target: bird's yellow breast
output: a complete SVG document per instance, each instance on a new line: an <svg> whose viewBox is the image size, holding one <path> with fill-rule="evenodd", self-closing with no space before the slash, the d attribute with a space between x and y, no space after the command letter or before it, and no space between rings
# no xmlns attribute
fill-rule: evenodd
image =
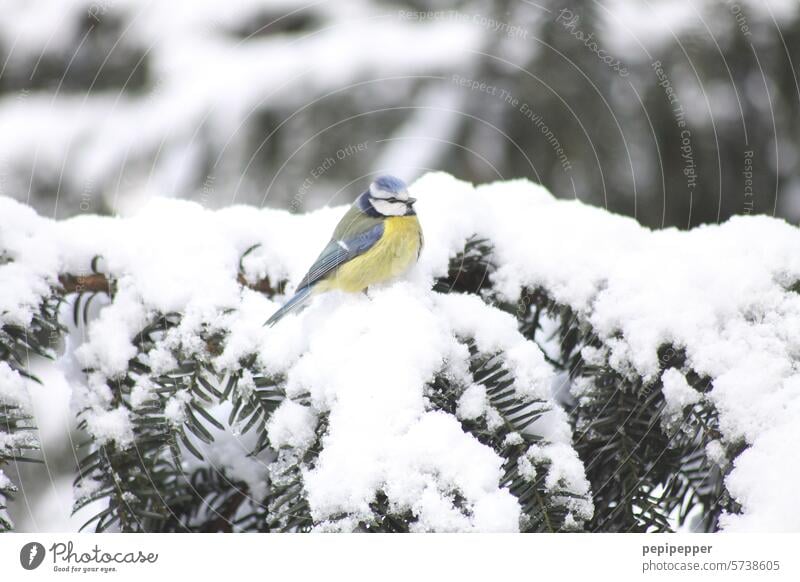
<svg viewBox="0 0 800 582"><path fill-rule="evenodd" d="M337 289L349 292L360 292L369 286L387 281L402 275L416 262L421 248L421 231L419 222L416 216L389 217L384 220L384 232L380 240L365 253L343 264L318 285L319 291Z"/></svg>

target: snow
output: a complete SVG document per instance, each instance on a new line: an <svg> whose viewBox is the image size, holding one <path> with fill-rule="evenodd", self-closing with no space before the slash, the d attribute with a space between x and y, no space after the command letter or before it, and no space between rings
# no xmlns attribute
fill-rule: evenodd
<svg viewBox="0 0 800 582"><path fill-rule="evenodd" d="M470 303L476 321L458 321L460 296L433 296L428 288L406 282L371 291L369 296L327 296L309 309L303 321L294 320L271 330L278 343L291 343L297 337L296 324L303 324L307 341L288 362L287 393L290 397L308 392L311 405L317 412L329 412L329 427L316 467L304 476L313 516L329 530L337 526L330 519L345 512L354 520L370 518L369 504L380 490L399 511L411 509L418 518L417 527L422 530L469 531L492 527L506 532L518 529L519 507L503 497L511 494L499 488L501 457L464 432L456 418L426 409L425 386L443 367L454 377L466 376L468 351L456 338L482 318L485 323L478 343L494 350L530 345L533 362L512 371L521 380L537 379L533 386L525 384L524 390L534 390L540 396L547 398L547 384L541 381L549 369L535 346L520 338L510 317L500 333L492 332L491 308L477 300ZM270 436L279 436L279 442L287 442L286 429L291 427L300 445L311 440L314 415L297 405L284 405L286 409L270 427ZM454 489L460 491L473 511L471 517L453 509L449 496ZM260 353L269 372L273 361L277 371L286 368L287 359L276 362L267 344ZM479 512L481 507L505 508L506 513L488 518ZM532 372L537 364L546 371ZM347 530L349 522L340 525Z"/></svg>
<svg viewBox="0 0 800 582"><path fill-rule="evenodd" d="M482 445L473 437L465 434L456 418L441 412L428 412L421 415L390 447L387 461L382 469L385 473L383 488L390 500L400 508L410 507L419 520L414 527L420 531L515 531L519 526L520 508L509 492L498 487L502 461L492 450ZM341 470L336 467L337 458L332 455L326 457L311 477L309 484L311 494L310 499L317 512L335 511L337 507L345 508L354 507L351 499L339 497L347 489L338 487L330 480ZM464 495L473 515L466 515L455 509L449 495L454 488ZM370 477L361 470L359 477Z"/></svg>
<svg viewBox="0 0 800 582"><path fill-rule="evenodd" d="M185 390L180 390L175 395L168 399L164 409L165 416L171 424L178 426L182 424L186 417L186 413L185 408L187 403L191 401L191 394ZM131 404L135 406L135 402Z"/></svg>
<svg viewBox="0 0 800 582"><path fill-rule="evenodd" d="M611 52L626 62L651 62L669 50L688 50L686 38L706 35L716 38L717 42L725 42L726 34L732 31L742 33L737 16L744 14L748 32L759 31L759 25L788 24L797 15L798 4L791 0L771 0L765 3L759 0L705 0L677 7L675 0L654 0L644 3L627 0L612 0L603 6L599 13L601 40L610 47ZM590 28L581 21L579 27L590 33Z"/></svg>
<svg viewBox="0 0 800 582"><path fill-rule="evenodd" d="M29 413L31 405L28 387L30 381L13 369L5 361L0 361L0 406L6 406L18 409L25 413ZM37 446L38 442L34 434L30 431L7 432L4 426L0 425L0 456L13 455L22 447Z"/></svg>
<svg viewBox="0 0 800 582"><path fill-rule="evenodd" d="M77 446L78 441L71 432L76 423L75 416L70 410L71 389L63 374L60 363L54 364L46 360L33 360L30 369L43 383L26 382L23 389L27 392L25 399L30 401L30 407L26 409L34 416L31 424L37 428L28 434L34 435L41 446L41 452L37 454L44 462L40 464L31 463L18 466L26 476L18 487L20 494L15 498L16 508L12 505L16 531L59 532L75 531L91 517L90 511L102 511L104 507L97 508L103 501L93 503L71 516L71 510L78 491L73 492L73 474L58 476L58 468L65 459L71 465L75 464L73 447ZM7 379L0 379L0 388L7 385Z"/></svg>
<svg viewBox="0 0 800 582"><path fill-rule="evenodd" d="M120 376L126 371L128 362L136 353L136 349L132 342L135 334L143 328L147 320L144 305L129 293L122 291L111 305L104 309L89 330L89 341L75 351L79 361L86 367L96 367L107 377L112 379Z"/></svg>
<svg viewBox="0 0 800 582"><path fill-rule="evenodd" d="M736 217L722 225L704 226L685 233L673 229L650 231L627 219L572 201L556 201L540 188L521 181L474 188L442 174L424 176L413 188L421 216L434 216L460 205L472 210L454 221L463 238L474 232L495 242L498 268L494 281L507 300L518 301L523 288L544 287L556 299L584 315L611 352L610 362L622 373L633 373L653 382L659 370L658 347L666 342L685 349L692 369L713 379L709 398L718 409L725 442L732 444L743 438L750 447L743 459L752 467L780 455L788 477L798 467L790 447L798 413L793 409L800 400L793 356L799 352L800 295L787 289L800 278L800 233L786 222L766 217ZM744 505L743 516L752 511L755 517L728 516L725 522L727 530L780 528L770 515L779 516L781 507L795 507L779 486L780 479L765 480L754 475L763 493L756 502L743 485L731 490ZM668 399L694 398L679 387L674 371L666 377ZM800 515L783 512L781 523L800 528ZM735 485L745 481L737 463L727 482ZM767 434L771 443L785 442L782 452L766 450ZM442 240L435 231L425 226L432 247ZM433 248L426 258L431 260L447 253L443 248ZM438 261L427 268L442 274L443 264ZM525 220L509 218L508 207ZM457 239L451 222L449 240Z"/></svg>
<svg viewBox="0 0 800 582"><path fill-rule="evenodd" d="M216 180L215 206L248 194L251 200L263 192L244 192L241 186L242 167L232 167L231 160L251 140L252 119L262 111L275 111L282 120L296 115L299 94L307 105L343 89L375 80L426 77L473 62L484 30L474 24L450 19L411 24L384 7L358 2L346 9L291 0L235 0L220 10L219 0L178 0L143 3L137 0L65 0L54 7L48 0L1 0L0 9L14 17L0 21L0 39L9 48L3 71L28 77L36 62L47 57L67 63L71 57L80 63L83 53L77 50L88 24L100 24L98 32L108 45L108 69L127 54L134 63L144 54L139 72L146 70L148 84L138 96L126 88L90 89L84 94L32 90L0 100L0 158L8 169L9 192L27 193L40 180L58 182L61 196L74 198L61 203L72 210L101 207L102 202L117 209L133 211L154 195L188 195L206 176L208 159L213 159ZM319 24L291 35L277 34L282 17L292 12L314 18ZM242 39L239 32L264 21L263 33ZM102 25L119 21L121 31L106 30Z"/></svg>
<svg viewBox="0 0 800 582"><path fill-rule="evenodd" d="M740 217L689 231L644 229L636 222L575 201L557 201L545 189L521 179L475 187L442 173L427 174L411 186L427 242L419 262L405 280L370 290L367 295L328 294L316 298L308 310L269 329L261 325L281 302L237 285L238 259L251 245L260 244L243 262L245 279L289 280L289 291L319 251L344 208L327 208L305 215L239 206L213 212L192 203L156 198L131 219L85 217L57 222L36 216L23 205L0 197L0 243L14 261L0 266L0 281L10 283L0 298L2 322L26 322L59 273L85 271L95 255L101 255L100 269L119 281L116 297L89 325L87 337L74 352L79 365L95 370L74 387L74 400L88 408L89 431L99 440L130 444L131 431L125 410L112 406L108 383L126 370L134 336L156 313L179 312L185 316L148 357L162 369L169 368L171 349L203 353L197 332L204 327L226 331L227 339L213 363L220 372L237 372L242 358L257 352L259 366L269 373L286 376L287 400L272 418L268 434L280 448L301 449L310 445L319 416L327 413L329 425L317 463L304 474L311 511L323 530L347 529L369 514L369 503L382 491L395 509L415 512L419 530L470 531L516 531L520 507L498 483L502 458L462 430L458 420L485 417L492 427L500 421L481 388L469 383L465 338L473 338L480 352L503 354L519 397L547 402L550 410L528 428L548 441L529 451L527 473L535 475L534 461L550 461L545 485L588 497L588 484L574 448L568 418L549 393L556 376L537 346L518 335L514 318L471 295L436 295L430 287L471 235L489 239L495 247L493 285L503 301L525 301L524 291L542 286L557 302L569 306L594 330L604 347L584 350L586 359L607 360L620 373L663 384L667 418L702 398L685 380L689 369L711 379L711 390L702 396L718 410L721 438L708 446L709 458L724 464L727 445L747 444L724 481L743 513L723 516L727 531L800 529L800 512L790 493L800 466L793 451L800 412L800 377L795 360L800 350L800 295L789 288L800 279L800 231L782 221L762 216ZM438 372L465 383L456 418L430 409L425 386ZM686 352L685 367L662 371L658 348L667 343ZM246 453L229 447L230 463L255 478L264 474L235 461ZM583 497L571 507L578 522L592 511ZM456 511L451 496L455 489L466 499L470 512ZM336 519L344 511L351 520Z"/></svg>
<svg viewBox="0 0 800 582"><path fill-rule="evenodd" d="M485 387L475 383L466 389L459 399L457 411L459 418L467 420L473 420L479 418L486 413L488 404L487 400Z"/></svg>
<svg viewBox="0 0 800 582"><path fill-rule="evenodd" d="M796 485L800 476L800 468L794 446L800 436L800 430L796 422L781 425L758 436L749 448L739 455L734 461L734 469L725 481L732 496L744 506L745 510L742 515L723 515L720 524L726 531L751 531L796 532L800 521L800 509L791 501L796 495ZM785 412L797 419L800 409L796 399Z"/></svg>
<svg viewBox="0 0 800 582"><path fill-rule="evenodd" d="M38 236L45 222L30 208L12 201L8 198L0 197L0 216L3 220L4 228L0 229L0 248L6 256L15 259L11 262L3 264L3 254L0 252L0 289L4 290L0 296L0 324L28 325L42 300L48 295L50 286L54 280L52 274L57 270L56 255L52 239Z"/></svg>
<svg viewBox="0 0 800 582"><path fill-rule="evenodd" d="M7 490L14 486L13 485L9 478L4 474L2 470L0 470L0 490Z"/></svg>
<svg viewBox="0 0 800 582"><path fill-rule="evenodd" d="M121 406L107 410L96 408L86 414L87 426L88 432L96 439L99 444L104 444L113 442L123 448L130 446L133 442L133 430L130 412Z"/></svg>
<svg viewBox="0 0 800 582"><path fill-rule="evenodd" d="M562 488L582 495L587 493L589 489L589 484L585 477L580 463L577 459L577 455L573 449L564 443L552 443L544 446L533 445L526 456L532 460L546 460L551 463L545 481L546 488L551 489ZM584 511L590 511L586 507Z"/></svg>
<svg viewBox="0 0 800 582"><path fill-rule="evenodd" d="M285 400L273 413L268 424L268 434L271 445L277 448L289 446L293 448L306 449L312 444L315 436L314 428L316 424L316 417L309 407L303 406L291 400Z"/></svg>
<svg viewBox="0 0 800 582"><path fill-rule="evenodd" d="M670 368L665 370L661 377L663 385L662 392L665 400L662 421L669 425L673 425L680 422L682 413L687 406L694 404L700 401L701 397L700 393L689 385L684 375L678 370L674 368Z"/></svg>
<svg viewBox="0 0 800 582"><path fill-rule="evenodd" d="M720 467L724 467L727 463L727 459L724 448L719 440L715 439L708 443L705 448L708 459L713 463Z"/></svg>
<svg viewBox="0 0 800 582"><path fill-rule="evenodd" d="M683 34L700 29L703 23L701 14L697 10L679 9L672 0L655 0L646 4L621 0L612 0L600 13L604 30L603 41L609 43L614 54L625 61L629 59L653 60L652 55L669 48L671 44L679 43Z"/></svg>
<svg viewBox="0 0 800 582"><path fill-rule="evenodd" d="M25 409L30 405L27 385L29 381L25 378L17 371L11 368L8 363L4 361L0 361L0 403L9 406L19 407Z"/></svg>
<svg viewBox="0 0 800 582"><path fill-rule="evenodd" d="M73 477L69 475L58 476L47 474L42 479L51 479L49 485L41 494L34 497L29 494L28 500L25 504L26 512L19 515L16 526L16 531L66 533L75 532L91 518L106 509L107 500L102 499L89 503L74 514L70 513L75 501L79 494L87 494L91 492L90 488L100 486L95 482L83 481L77 487L73 487Z"/></svg>

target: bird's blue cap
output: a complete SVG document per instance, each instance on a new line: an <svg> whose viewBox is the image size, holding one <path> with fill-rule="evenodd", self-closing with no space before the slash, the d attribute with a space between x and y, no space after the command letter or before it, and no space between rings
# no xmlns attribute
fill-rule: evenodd
<svg viewBox="0 0 800 582"><path fill-rule="evenodd" d="M376 178L371 184L370 188L373 192L380 191L395 194L403 193L407 190L407 186L405 182L398 178L390 175L384 175Z"/></svg>

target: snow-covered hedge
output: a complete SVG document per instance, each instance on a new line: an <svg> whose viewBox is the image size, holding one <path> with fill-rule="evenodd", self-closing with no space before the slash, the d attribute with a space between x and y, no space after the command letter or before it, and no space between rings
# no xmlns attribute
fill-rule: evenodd
<svg viewBox="0 0 800 582"><path fill-rule="evenodd" d="M768 217L743 217L686 232L645 230L634 221L573 201L560 201L527 180L474 187L444 174L428 174L412 186L427 242L419 263L406 280L356 296L330 294L320 297L307 311L270 329L262 325L325 243L343 207L296 216L283 211L237 207L212 212L188 201L158 200L130 219L84 216L56 223L9 199L0 198L0 414L24 416L29 350L52 355L68 374L76 413L92 441L82 455L75 506L96 503L97 529L172 530L609 531L665 530L693 515L695 528L735 530L800 530L800 512L791 495L800 470L794 447L800 436L800 230ZM0 463L31 446L29 431L3 423L0 435ZM13 486L0 475L2 492ZM60 322L53 308L61 300Z"/></svg>

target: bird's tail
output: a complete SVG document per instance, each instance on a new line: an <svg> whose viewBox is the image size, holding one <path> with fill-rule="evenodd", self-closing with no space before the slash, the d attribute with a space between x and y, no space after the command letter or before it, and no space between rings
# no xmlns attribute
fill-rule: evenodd
<svg viewBox="0 0 800 582"><path fill-rule="evenodd" d="M280 308L263 324L267 326L272 326L286 315L293 312L301 310L310 298L312 291L312 287L308 286L297 291L293 297Z"/></svg>

